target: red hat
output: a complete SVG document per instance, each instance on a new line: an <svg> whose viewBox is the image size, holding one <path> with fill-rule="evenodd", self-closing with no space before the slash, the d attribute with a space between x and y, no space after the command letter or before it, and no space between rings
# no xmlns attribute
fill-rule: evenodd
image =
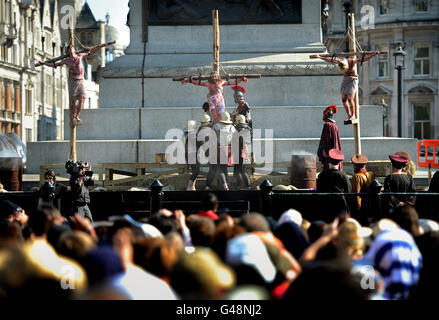
<svg viewBox="0 0 439 320"><path fill-rule="evenodd" d="M406 164L410 161L409 160L408 158L398 154L391 154L393 155L389 155L389 159L394 162L402 164Z"/></svg>
<svg viewBox="0 0 439 320"><path fill-rule="evenodd" d="M395 155L397 155L407 158L408 162L412 161L411 160L410 155L409 157L408 153L404 152L396 152Z"/></svg>
<svg viewBox="0 0 439 320"><path fill-rule="evenodd" d="M240 91L244 93L245 95L246 91L246 90L243 86L237 85L230 87L235 91Z"/></svg>
<svg viewBox="0 0 439 320"><path fill-rule="evenodd" d="M337 109L336 105L330 105L325 109L324 114L325 115L327 115L331 110L333 114L336 114L337 113Z"/></svg>
<svg viewBox="0 0 439 320"><path fill-rule="evenodd" d="M351 160L353 164L357 164L361 165L366 164L368 163L368 159L365 155L359 154L352 156Z"/></svg>
<svg viewBox="0 0 439 320"><path fill-rule="evenodd" d="M334 161L342 161L344 160L344 156L341 150L335 149L331 149L328 154L330 159Z"/></svg>

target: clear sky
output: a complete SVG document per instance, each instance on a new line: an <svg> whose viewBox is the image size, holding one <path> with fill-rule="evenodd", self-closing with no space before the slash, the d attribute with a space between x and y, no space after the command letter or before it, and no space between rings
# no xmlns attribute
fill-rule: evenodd
<svg viewBox="0 0 439 320"><path fill-rule="evenodd" d="M129 29L126 25L127 16L129 9L128 4L129 0L87 0L86 2L88 3L96 19L99 20L105 21L105 17L107 12L110 14L110 24L118 29L120 33L123 40L123 45L128 45L130 36Z"/></svg>

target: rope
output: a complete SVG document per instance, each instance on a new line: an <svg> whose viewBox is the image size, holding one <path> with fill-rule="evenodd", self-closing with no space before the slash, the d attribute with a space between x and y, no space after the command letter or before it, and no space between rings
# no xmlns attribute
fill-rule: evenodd
<svg viewBox="0 0 439 320"><path fill-rule="evenodd" d="M93 48L91 47L89 47L82 44L80 40L75 36L77 35L74 35L74 37L79 44L83 49L90 50Z"/></svg>

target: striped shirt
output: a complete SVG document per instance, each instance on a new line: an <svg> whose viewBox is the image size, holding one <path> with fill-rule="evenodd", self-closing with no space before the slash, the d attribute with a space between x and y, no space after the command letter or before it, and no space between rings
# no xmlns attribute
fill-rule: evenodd
<svg viewBox="0 0 439 320"><path fill-rule="evenodd" d="M401 228L381 232L375 239L365 257L366 260L380 273L384 280L384 288L385 286L384 298L397 300L402 299L408 299L411 288L417 285L419 278L420 270L422 266L422 256L416 245L414 240L410 234Z"/></svg>

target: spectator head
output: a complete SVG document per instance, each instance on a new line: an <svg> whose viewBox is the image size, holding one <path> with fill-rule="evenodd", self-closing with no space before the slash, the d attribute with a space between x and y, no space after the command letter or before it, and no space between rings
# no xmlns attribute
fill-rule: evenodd
<svg viewBox="0 0 439 320"><path fill-rule="evenodd" d="M85 256L80 259L80 261L85 270L87 274L89 286L92 287L104 285L118 276L125 272L124 267L120 257L118 255L111 246L102 246L85 254Z"/></svg>
<svg viewBox="0 0 439 320"><path fill-rule="evenodd" d="M228 242L225 259L229 265L233 266L237 273L238 284L254 284L263 286L274 281L276 276L276 269L264 244L260 238L253 234L242 234L232 239Z"/></svg>
<svg viewBox="0 0 439 320"><path fill-rule="evenodd" d="M190 254L184 253L174 268L171 278L171 285L182 299L224 299L229 289L233 287L236 281L234 272L230 267L224 264L212 250L201 248L197 248L195 252Z"/></svg>
<svg viewBox="0 0 439 320"><path fill-rule="evenodd" d="M213 220L209 218L203 217L197 217L187 225L190 230L192 242L194 246L199 246L210 247L212 243L215 232L215 224Z"/></svg>
<svg viewBox="0 0 439 320"><path fill-rule="evenodd" d="M244 215L241 219L241 226L243 226L247 231L248 232L270 232L271 229L267 220L262 214L256 213L249 213L251 214Z"/></svg>
<svg viewBox="0 0 439 320"><path fill-rule="evenodd" d="M295 223L299 226L303 225L302 224L303 219L301 213L294 209L290 209L286 211L280 216L280 217L277 223L278 226L285 222L291 221Z"/></svg>
<svg viewBox="0 0 439 320"><path fill-rule="evenodd" d="M29 219L29 218L23 209L18 205L10 201L6 200L2 200L1 202L0 200L0 221L6 221L11 222L15 221L20 224L19 225L23 226L27 224Z"/></svg>
<svg viewBox="0 0 439 320"><path fill-rule="evenodd" d="M61 216L60 212L54 207L47 204L43 204L34 211L29 220L29 226L33 234L38 237L46 237L49 230L51 226L53 219Z"/></svg>
<svg viewBox="0 0 439 320"><path fill-rule="evenodd" d="M20 245L23 241L23 239L21 229L18 223L16 222L3 221L1 222L0 223L0 249L11 246L15 246Z"/></svg>
<svg viewBox="0 0 439 320"><path fill-rule="evenodd" d="M177 254L181 254L184 250L184 241L181 234L177 232L174 231L167 234L166 235L166 239L171 246L177 253Z"/></svg>
<svg viewBox="0 0 439 320"><path fill-rule="evenodd" d="M167 241L162 238L146 238L135 242L134 247L134 263L138 265L165 281L169 283L172 270L177 261L179 255L175 248Z"/></svg>
<svg viewBox="0 0 439 320"><path fill-rule="evenodd" d="M353 219L349 219L343 222L339 227L338 234L335 241L340 250L344 252L349 257L353 259L358 259L362 257L365 244L365 241L361 234L361 227L358 222Z"/></svg>
<svg viewBox="0 0 439 320"><path fill-rule="evenodd" d="M50 169L49 169L45 172L44 176L46 181L48 181L52 183L54 183L56 180L56 175L54 171Z"/></svg>
<svg viewBox="0 0 439 320"><path fill-rule="evenodd" d="M202 196L202 202L203 210L208 211L212 211L216 212L218 209L218 203L219 205L218 199L216 195L212 193L207 193Z"/></svg>
<svg viewBox="0 0 439 320"><path fill-rule="evenodd" d="M166 236L168 233L173 232L180 232L178 223L175 219L175 216L170 216L159 213L155 213L157 214L153 214L148 220L148 224L152 225L158 229L162 234Z"/></svg>
<svg viewBox="0 0 439 320"><path fill-rule="evenodd" d="M96 245L91 237L87 234L81 231L67 231L62 234L59 239L58 243L57 250L59 254L73 259L77 261L81 258L87 253L95 249Z"/></svg>
<svg viewBox="0 0 439 320"><path fill-rule="evenodd" d="M367 299L367 292L361 289L360 285L353 277L350 270L350 265L340 260L321 261L321 260L304 265L302 273L299 276L290 286L284 297L285 300L297 302L300 301L306 302L313 301L332 301L336 302L343 301L358 301Z"/></svg>
<svg viewBox="0 0 439 320"><path fill-rule="evenodd" d="M393 212L392 215L393 220L403 229L410 233L413 236L417 236L422 233L421 228L419 222L419 217L417 212L415 208L409 205L398 206Z"/></svg>

